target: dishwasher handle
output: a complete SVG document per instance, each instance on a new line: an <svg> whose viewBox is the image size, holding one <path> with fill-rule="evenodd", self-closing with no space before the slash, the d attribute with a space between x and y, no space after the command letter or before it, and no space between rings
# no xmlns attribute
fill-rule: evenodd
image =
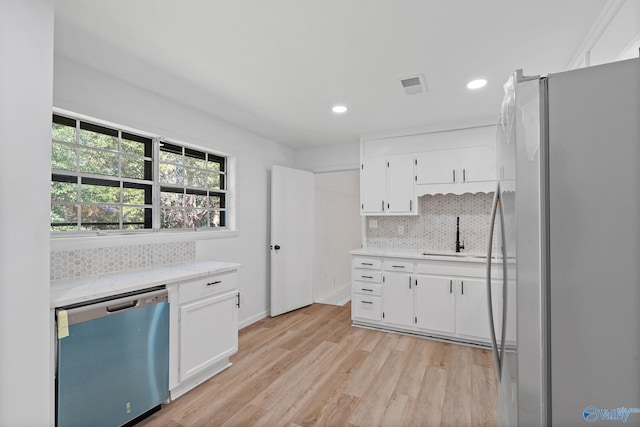
<svg viewBox="0 0 640 427"><path fill-rule="evenodd" d="M112 313L119 311L137 307L139 304L139 300L136 299L125 303L106 307L107 312Z"/></svg>
<svg viewBox="0 0 640 427"><path fill-rule="evenodd" d="M78 306L69 306L57 308L55 312L65 311L68 318L68 325L71 325L121 313L146 306L166 302L168 302L168 292L165 288L151 291L145 290L133 294L117 295L113 297L98 300L88 301Z"/></svg>

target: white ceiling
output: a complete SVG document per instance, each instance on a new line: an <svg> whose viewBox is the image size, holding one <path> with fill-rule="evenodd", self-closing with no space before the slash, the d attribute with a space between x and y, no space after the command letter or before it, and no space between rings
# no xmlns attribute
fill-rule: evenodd
<svg viewBox="0 0 640 427"><path fill-rule="evenodd" d="M566 70L605 5L607 0L211 0L56 0L55 52L178 101L187 103L243 128L293 147L355 142L360 134L425 126L442 126L495 121L502 96L502 85L514 69L521 68L529 75ZM398 78L423 73L429 91L425 94L405 96ZM465 88L466 82L480 76L490 81L484 89L472 92ZM337 102L350 106L347 114L338 117L329 110Z"/></svg>

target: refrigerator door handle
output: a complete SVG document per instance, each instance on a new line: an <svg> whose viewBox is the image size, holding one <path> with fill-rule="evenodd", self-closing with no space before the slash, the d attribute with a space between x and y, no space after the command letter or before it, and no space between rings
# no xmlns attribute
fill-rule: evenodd
<svg viewBox="0 0 640 427"><path fill-rule="evenodd" d="M491 264L494 229L496 216L500 199L500 185L498 182L493 198L488 242L486 272L487 300L491 343L498 379L501 380L501 354L499 354L498 349L493 314L492 287Z"/></svg>
<svg viewBox="0 0 640 427"><path fill-rule="evenodd" d="M500 368L502 371L502 363L504 359L506 340L507 302L507 292L508 276L507 265L508 261L507 254L506 237L504 219L503 204L500 198L498 203L500 217L501 235L502 268L503 269L502 284L502 307L501 330L500 356L501 364Z"/></svg>

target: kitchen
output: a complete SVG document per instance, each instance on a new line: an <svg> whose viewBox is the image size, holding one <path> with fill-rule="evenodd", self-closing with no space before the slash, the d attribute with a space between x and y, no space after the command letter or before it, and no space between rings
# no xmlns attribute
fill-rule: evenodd
<svg viewBox="0 0 640 427"><path fill-rule="evenodd" d="M105 39L108 28L98 28L100 34L90 32L91 19L67 23L64 16L73 16L75 5L71 2L57 2L55 36L53 25L54 2L35 2L32 6L11 4L6 14L1 12L3 40L15 40L15 34L20 34L20 47L2 45L3 63L19 63L30 60L26 53L32 48L33 66L2 71L3 99L24 109L11 108L2 103L2 141L26 141L12 146L11 156L2 156L2 199L25 207L24 212L2 222L2 341L2 389L0 393L2 425L47 425L51 417L50 339L49 287L51 252L86 251L107 247L132 246L132 239L121 235L71 239L50 239L51 160L50 156L52 107L201 146L235 156L237 163L236 229L223 230L216 236L194 237L187 252L197 261L215 260L242 264L238 287L242 298L239 316L240 327L247 326L268 315L270 243L268 179L272 165L283 165L318 172L332 172L357 169L360 163L359 140L351 140L349 144L311 145L295 149L275 141L285 136L267 138L236 123L250 123L251 112L229 109L223 98L206 94L197 83L197 67L192 70L194 80L175 79L175 70L156 69L140 51L119 51ZM544 73L580 67L587 51L591 51L590 63L604 62L614 61L630 45L637 54L637 27L632 27L631 38L617 39L614 30L626 27L623 19L636 16L633 1L621 2L590 2L589 11L583 10L581 27L566 30L570 41L559 59L551 57L549 65L529 66L524 51L521 58L513 58L499 74L500 81L490 82L501 92L501 86L515 69L521 67L528 73ZM421 127L423 133L473 126L494 124L502 93L479 121L460 115L451 126L435 125ZM425 123L412 118L397 125L369 117L376 126L364 127L358 133L364 139L375 130L378 137L402 128L415 128ZM135 245L165 245L184 241L184 236L154 233L135 238ZM338 123L329 111L323 113L336 129L344 126L345 118L358 118L358 111L352 108ZM29 192L13 184L20 173L29 175ZM293 138L311 141L315 138L329 138L330 133L310 136L308 128ZM437 93L426 70L407 71L425 73L427 94ZM101 13L106 17L114 11L89 9L85 18ZM564 15L557 22L577 24L578 19L569 19ZM423 102L415 98L399 98L408 104ZM48 126L32 126L38 116ZM171 100L178 92L183 101ZM450 230L446 238L456 242ZM296 86L302 93L310 87ZM129 63L125 71L118 63ZM566 65L572 55L575 64ZM478 102L467 98L469 105ZM16 86L4 85L9 80Z"/></svg>

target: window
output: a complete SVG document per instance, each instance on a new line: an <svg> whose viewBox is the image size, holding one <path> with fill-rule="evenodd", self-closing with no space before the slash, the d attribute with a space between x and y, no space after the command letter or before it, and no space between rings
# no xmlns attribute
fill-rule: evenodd
<svg viewBox="0 0 640 427"><path fill-rule="evenodd" d="M160 220L161 228L183 228L224 227L226 223L225 194L225 161L223 157L165 142L160 144L159 150L160 214Z"/></svg>
<svg viewBox="0 0 640 427"><path fill-rule="evenodd" d="M226 158L222 156L126 131L115 126L105 126L54 114L52 128L51 231L56 232L87 231L125 231L151 229L196 229L226 226Z"/></svg>

